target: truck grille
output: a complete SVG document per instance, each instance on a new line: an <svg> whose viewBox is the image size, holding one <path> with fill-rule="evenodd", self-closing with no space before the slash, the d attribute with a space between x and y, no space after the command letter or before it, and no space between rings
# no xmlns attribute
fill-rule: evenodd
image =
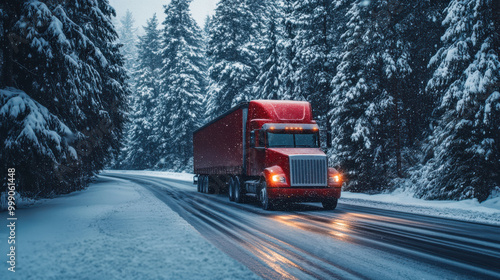
<svg viewBox="0 0 500 280"><path fill-rule="evenodd" d="M318 155L319 156L303 155L289 155L290 161L290 169L291 185L292 187L299 186L327 186L327 161L326 156Z"/></svg>

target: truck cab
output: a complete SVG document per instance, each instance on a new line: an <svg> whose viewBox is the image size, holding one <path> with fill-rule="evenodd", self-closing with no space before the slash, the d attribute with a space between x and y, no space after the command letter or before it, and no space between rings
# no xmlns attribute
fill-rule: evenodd
<svg viewBox="0 0 500 280"><path fill-rule="evenodd" d="M311 107L308 102L299 101L254 100L240 105L214 121L219 130L224 130L238 139L241 134L241 142L228 139L219 141L214 141L212 147L219 145L227 145L226 149L235 152L241 151L241 156L224 155L225 150L221 149L217 156L212 156L213 161L207 160L207 154L201 160L200 155L196 148L197 143L202 140L194 136L195 153L195 173L199 174L198 183L202 190L208 178L220 185L227 185L230 201L243 202L247 196L253 196L260 200L264 209L269 210L281 202L322 202L324 207L328 209L334 209L341 192L342 180L341 174L336 170L328 166L327 156L320 148L320 128L313 119ZM203 159L206 165L212 167L211 174L205 175L196 171L203 172L201 168ZM240 169L234 166L241 157ZM236 125L241 117L241 129ZM223 165L227 166L218 170L212 169Z"/></svg>

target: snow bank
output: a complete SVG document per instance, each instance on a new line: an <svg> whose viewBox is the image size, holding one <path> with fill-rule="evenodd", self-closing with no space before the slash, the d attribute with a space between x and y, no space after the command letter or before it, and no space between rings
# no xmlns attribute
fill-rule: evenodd
<svg viewBox="0 0 500 280"><path fill-rule="evenodd" d="M425 215L487 224L500 225L500 196L496 197L494 196L480 204L476 199L471 199L459 201L426 200L415 198L408 192L396 192L389 194L380 194L372 195L357 193L343 192L339 202L345 204L365 206Z"/></svg>
<svg viewBox="0 0 500 280"><path fill-rule="evenodd" d="M193 178L194 174L188 173L181 173L162 171L137 170L106 170L101 173L104 175L106 175L108 171L112 173L128 174L133 175L141 175L157 177L174 179L189 182L193 182Z"/></svg>
<svg viewBox="0 0 500 280"><path fill-rule="evenodd" d="M39 200L31 208L17 210L17 253L16 274L9 272L5 260L0 263L0 279L80 279L251 279L256 277L252 272L220 251L203 238L195 229L162 202L143 188L123 180L101 177L85 191L81 191L49 200ZM8 227L2 226L0 230L0 236L5 239L0 242L0 252L7 252ZM2 212L3 221L6 221L6 212Z"/></svg>

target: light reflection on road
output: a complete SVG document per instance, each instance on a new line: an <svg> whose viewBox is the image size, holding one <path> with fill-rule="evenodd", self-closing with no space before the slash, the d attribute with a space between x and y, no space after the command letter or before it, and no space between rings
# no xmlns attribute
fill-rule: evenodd
<svg viewBox="0 0 500 280"><path fill-rule="evenodd" d="M349 241L349 235L352 231L350 227L349 221L336 217L329 223L320 222L309 219L307 219L307 215L288 215L279 215L271 216L271 218L280 223L293 228L294 229L298 229L306 231L311 231L329 236L342 241ZM347 215L346 213L341 215Z"/></svg>

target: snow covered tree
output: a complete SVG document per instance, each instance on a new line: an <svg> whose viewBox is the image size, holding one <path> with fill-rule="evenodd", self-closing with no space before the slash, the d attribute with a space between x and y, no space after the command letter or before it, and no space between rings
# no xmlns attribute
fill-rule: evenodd
<svg viewBox="0 0 500 280"><path fill-rule="evenodd" d="M401 145L403 148L403 157L402 164L408 166L416 165L422 154L421 144L429 133L430 124L433 119L432 114L435 108L436 102L435 98L426 93L426 82L432 77L433 69L428 67L428 62L441 45L440 38L444 31L440 21L443 19L443 11L446 7L449 1L447 0L439 1L420 1L411 3L412 7L411 12L404 15L398 23L401 28L399 29L400 37L406 41L406 52L409 56L408 62L411 72L407 74L403 85L399 87L400 99L404 106L399 107ZM415 158L411 159L410 154L419 155ZM404 165L401 169L405 170Z"/></svg>
<svg viewBox="0 0 500 280"><path fill-rule="evenodd" d="M368 80L375 77L369 74L369 69L381 70L373 51L368 48L375 46L378 34L370 32L369 8L362 5L361 1L356 1L351 6L347 14L350 19L347 26L347 30L342 36L344 48L333 84L331 120L333 140L333 161L339 164L346 172L350 189L359 190L366 190L370 188L378 189L387 185L388 179L384 171L386 160L381 158L383 156L382 149L384 145L375 141L389 138L383 129L386 125L387 119L381 115L392 102L389 98L377 89L377 81Z"/></svg>
<svg viewBox="0 0 500 280"><path fill-rule="evenodd" d="M403 177L411 164L403 166L406 157L412 157L412 152L407 149L409 143L415 141L406 137L406 133L418 128L408 126L407 118L414 118L410 109L415 107L412 103L422 91L422 85L411 81L411 74L415 71L414 67L413 51L422 45L417 41L425 38L434 41L437 35L433 34L416 39L411 33L422 22L432 22L432 18L421 10L430 10L430 1L422 1L416 4L411 1L400 1L396 2L386 1L356 1L351 4L347 15L349 19L346 30L342 36L343 50L340 63L332 83L333 89L331 100L331 116L333 136L333 148L331 152L333 160L347 171L349 189L357 191L380 191L389 187L392 179ZM415 76L424 76L419 73Z"/></svg>
<svg viewBox="0 0 500 280"><path fill-rule="evenodd" d="M295 0L283 0L282 4L278 6L278 15L279 25L282 29L278 44L279 55L277 64L279 76L278 96L284 99L290 99L295 89L294 73L297 66L294 61L295 55L295 51L294 40L296 32L296 25L293 16L293 7Z"/></svg>
<svg viewBox="0 0 500 280"><path fill-rule="evenodd" d="M119 153L122 143L122 131L126 118L124 113L127 108L127 98L130 93L129 85L126 81L128 77L123 65L124 61L119 49L118 36L112 23L111 18L115 16L115 11L106 0L97 2L89 0L77 3L73 2L67 2L67 13L72 15L72 20L80 26L83 32L94 45L96 58L85 53L82 55L88 63L94 67L96 73L88 73L84 81L94 80L98 85L87 90L93 94L92 98L87 97L86 104L82 107L87 110L85 118L79 120L80 129L86 137L84 144L80 144L84 152L81 157L89 164L79 169L85 169L89 172L102 169L109 164L110 156L116 157Z"/></svg>
<svg viewBox="0 0 500 280"><path fill-rule="evenodd" d="M26 196L46 196L84 188L97 171L101 170L118 151L122 135L121 131L124 121L125 97L128 91L125 81L126 77L122 64L122 58L115 43L117 35L111 21L114 11L107 1L81 1L77 4L72 2L34 1L3 1L0 5L3 14L9 17L2 17L1 55L2 63L0 88L4 88L0 97L1 114L0 119L2 168L15 167L19 175L19 191Z"/></svg>
<svg viewBox="0 0 500 280"><path fill-rule="evenodd" d="M335 35L334 33L338 24L333 17L335 5L333 1L327 0L299 0L295 2L293 16L295 21L296 33L294 39L295 55L294 59L297 66L293 74L293 77L295 86L292 95L292 99L305 100L310 101L316 118L325 121L329 106L328 97L331 90L331 81L335 72L335 63L330 55L332 51Z"/></svg>
<svg viewBox="0 0 500 280"><path fill-rule="evenodd" d="M247 8L250 13L250 17L248 19L251 29L250 28L251 33L248 33L249 41L247 47L255 52L256 56L254 61L257 66L257 71L268 57L268 56L265 52L265 43L269 36L269 18L278 16L276 13L277 0L246 0L246 4Z"/></svg>
<svg viewBox="0 0 500 280"><path fill-rule="evenodd" d="M500 78L500 64L499 59L500 39L498 35L500 28L498 4L491 0L453 0L445 10L446 16L443 22L447 29L442 37L443 45L431 59L430 65L435 71L427 86L428 93L440 101L437 111L438 122L430 138L428 148L433 154L424 167L415 174L420 187L416 190L418 196L430 199L457 199L476 198L483 202L489 195L492 189L500 185Z"/></svg>
<svg viewBox="0 0 500 280"><path fill-rule="evenodd" d="M211 65L209 69L210 84L208 93L207 118L210 119L224 112L233 106L241 102L252 98L252 86L258 72L259 62L256 45L258 36L257 36L253 25L255 20L254 15L250 10L247 1L229 0L221 0L217 5L215 14L211 22L209 41L207 52Z"/></svg>
<svg viewBox="0 0 500 280"><path fill-rule="evenodd" d="M191 1L187 0L172 0L165 10L166 18L164 24L162 57L164 66L161 70L161 94L155 112L155 128L153 132L159 144L157 148L160 153L159 160L156 164L157 168L176 170L188 170L192 164L192 133L199 125L200 117L203 113L202 102L206 86L206 65L202 32L190 14L189 5Z"/></svg>
<svg viewBox="0 0 500 280"><path fill-rule="evenodd" d="M212 17L208 15L207 15L204 22L203 31L204 42L207 43L210 32Z"/></svg>
<svg viewBox="0 0 500 280"><path fill-rule="evenodd" d="M123 55L125 61L124 66L129 72L129 76L131 76L131 72L134 67L134 63L137 59L136 29L134 26L134 20L132 12L131 13L128 9L124 17L120 19L121 25L118 30L119 38L119 42L123 46L119 49Z"/></svg>
<svg viewBox="0 0 500 280"><path fill-rule="evenodd" d="M137 63L135 61L134 81L135 89L130 99L131 106L130 121L127 138L127 143L123 152L122 158L117 167L127 169L149 169L153 168L159 158L157 146L159 143L155 142L153 134L155 108L157 107L161 90L161 86L160 71L163 66L161 52L162 45L161 36L161 32L158 28L158 22L156 14L149 20L144 28L145 34L139 38Z"/></svg>
<svg viewBox="0 0 500 280"><path fill-rule="evenodd" d="M278 93L280 83L279 76L279 67L278 69L280 55L278 47L278 41L280 37L277 19L279 19L278 15L279 11L275 4L270 1L266 12L264 34L261 40L263 45L261 53L262 61L259 72L254 87L253 97L257 99L281 99Z"/></svg>

